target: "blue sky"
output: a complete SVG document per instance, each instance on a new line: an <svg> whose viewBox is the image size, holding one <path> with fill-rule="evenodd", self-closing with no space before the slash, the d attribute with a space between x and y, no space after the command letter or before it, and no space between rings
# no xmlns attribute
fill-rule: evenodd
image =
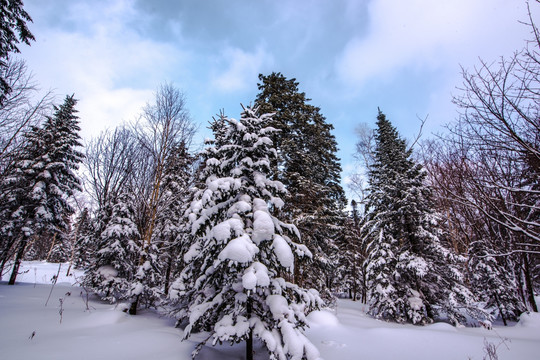
<svg viewBox="0 0 540 360"><path fill-rule="evenodd" d="M54 89L60 102L65 95L74 93L78 99L83 137L88 139L104 129L136 118L142 106L153 98L153 92L160 83L171 82L186 94L188 108L195 122L200 124L199 142L210 135L206 128L209 120L223 108L230 117L240 117L240 103L249 104L257 95L258 73L280 72L289 78L296 78L301 88L334 127L345 178L356 170L352 156L356 139L354 130L361 123L374 124L378 106L405 137L413 137L420 124L418 118L428 118L424 131L425 135L442 130L442 125L456 119L457 113L450 100L461 83L460 66L471 68L478 63L479 57L491 62L522 47L530 30L518 22L527 20L526 4L521 0L296 0L251 1L185 0L24 0L25 8L34 20L30 27L37 40L31 47L21 46L22 54L43 89Z"/></svg>

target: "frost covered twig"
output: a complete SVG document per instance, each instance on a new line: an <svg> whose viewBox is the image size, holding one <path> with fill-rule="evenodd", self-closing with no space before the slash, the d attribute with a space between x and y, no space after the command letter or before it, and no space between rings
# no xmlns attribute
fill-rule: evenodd
<svg viewBox="0 0 540 360"><path fill-rule="evenodd" d="M59 310L60 320L60 324L62 323L63 317L64 308L63 307L64 301L66 297L71 296L71 292L66 292L65 296L61 298L59 298L60 307Z"/></svg>
<svg viewBox="0 0 540 360"><path fill-rule="evenodd" d="M498 354L497 352L500 346L503 345L505 346L507 350L511 350L507 342L511 341L507 338L504 338L499 335L496 331L494 331L500 340L498 344L495 345L494 343L490 342L485 338L484 339L484 350L485 356L484 354L483 360L498 360Z"/></svg>
<svg viewBox="0 0 540 360"><path fill-rule="evenodd" d="M62 264L60 262L59 267L56 276L53 277L53 282L49 295L45 304L45 306L47 306L55 285L58 279Z"/></svg>
<svg viewBox="0 0 540 360"><path fill-rule="evenodd" d="M75 274L73 274L73 275L75 279L75 283L82 287L83 291L84 289L85 294L84 295L82 290L80 293L80 295L86 307L86 311L90 311L89 300L89 292L83 282L79 281L79 280Z"/></svg>
<svg viewBox="0 0 540 360"><path fill-rule="evenodd" d="M59 310L60 320L60 324L62 323L63 317L63 313L64 309L63 308L63 304L64 298L59 298L60 307Z"/></svg>

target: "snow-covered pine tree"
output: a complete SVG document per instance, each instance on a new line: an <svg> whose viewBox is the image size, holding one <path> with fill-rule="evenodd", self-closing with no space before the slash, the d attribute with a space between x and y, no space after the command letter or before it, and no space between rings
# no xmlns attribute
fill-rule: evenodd
<svg viewBox="0 0 540 360"><path fill-rule="evenodd" d="M140 254L140 233L133 221L133 210L131 206L134 202L130 199L130 195L126 192L117 197L117 201L112 208L112 213L100 236L100 242L85 275L84 284L90 288L103 299L113 302L130 298L131 284L134 279Z"/></svg>
<svg viewBox="0 0 540 360"><path fill-rule="evenodd" d="M1 218L3 222L1 229L10 244L2 249L2 264L6 259L3 255L9 255L16 245L14 265L9 283L14 284L21 261L32 238L38 239L40 235L53 236L67 231L67 220L74 210L67 201L75 192L82 190L79 179L75 173L84 155L75 148L80 146L79 127L75 109L76 101L73 96L67 96L63 104L54 108L54 116L49 116L41 127L33 127L26 136L26 144L10 175L6 177L6 183L1 187L8 191L1 194L3 205Z"/></svg>
<svg viewBox="0 0 540 360"><path fill-rule="evenodd" d="M156 221L155 233L155 242L159 249L159 260L163 268L163 288L166 296L168 293L170 279L176 276L181 269L182 263L177 263L179 253L181 252L184 243L183 220L183 215L186 209L191 186L193 179L193 164L195 160L183 143L174 147L166 161L162 186L162 198L159 213L162 214Z"/></svg>
<svg viewBox="0 0 540 360"><path fill-rule="evenodd" d="M130 315L136 315L139 303L144 303L147 307L155 304L160 299L162 292L162 271L158 256L159 252L158 247L156 243L148 243L143 241L139 245L139 256L138 260L134 262L134 276L131 281L129 290L125 296L129 300L131 304L128 311Z"/></svg>
<svg viewBox="0 0 540 360"><path fill-rule="evenodd" d="M281 73L273 73L267 76L259 75L260 84L256 104L263 113L275 113L271 125L280 131L271 136L278 154L272 165L272 177L281 181L285 186L288 192L282 214L302 232L302 241L313 253L313 259L307 264L300 263L295 269L295 283L317 288L326 299L330 298L336 275L339 259L339 250L335 242L340 235L346 216L344 210L346 202L340 179L341 168L339 160L336 155L337 144L332 132L333 126L328 123L318 107L311 105L305 93L299 91L299 83L294 79L286 79Z"/></svg>
<svg viewBox="0 0 540 360"><path fill-rule="evenodd" d="M354 301L360 299L365 303L365 273L364 269L365 251L361 239L357 206L356 202L353 200L351 204L352 208L351 214L347 218L344 225L342 234L338 239L337 244L340 252L338 273L340 276L340 281L339 288L340 292L347 292L350 298Z"/></svg>
<svg viewBox="0 0 540 360"><path fill-rule="evenodd" d="M438 215L433 210L431 202L431 190L424 182L425 172L421 166L412 160L412 152L383 113L378 111L374 162L369 173L369 184L367 200L366 216L362 229L369 241L367 265L367 277L369 284L368 296L371 314L379 318L416 324L426 324L437 318L446 317L454 323L465 322L465 309L472 310L473 296L464 284L464 278L460 267L463 263L463 259L441 245L441 241L445 234L441 228Z"/></svg>
<svg viewBox="0 0 540 360"><path fill-rule="evenodd" d="M172 308L171 315L179 319L177 325L187 318L187 314L189 297L184 295L178 296L178 290L180 285L183 289L191 288L196 278L182 278L185 274L184 270L186 266L185 256L194 240L192 233L192 226L188 218L193 202L200 200L205 188L207 187L206 180L209 175L217 175L218 168L214 167L210 169L206 164L208 160L212 159L211 162L220 163L223 156L223 152L219 150L224 146L229 144L228 134L230 131L230 120L221 110L219 115L213 118L208 127L213 133L213 138L206 138L204 141L205 148L197 154L194 160L194 172L192 182L185 200L182 216L182 220L179 224L179 231L175 239L174 245L174 250L177 254L175 261L175 266L177 271L172 277L176 287L172 289L173 293L169 298L169 304Z"/></svg>
<svg viewBox="0 0 540 360"><path fill-rule="evenodd" d="M35 41L34 35L30 31L26 22L32 22L32 18L24 9L22 0L0 1L0 38L3 40L0 44L0 106L4 105L7 95L13 90L5 78L5 69L11 53L20 53L18 46L20 42L30 45L30 41Z"/></svg>
<svg viewBox="0 0 540 360"><path fill-rule="evenodd" d="M256 110L245 108L240 120L226 119L227 130L225 135L228 141L219 146L207 149L206 162L201 174L201 188L194 196L190 209L186 213L190 226L190 248L184 255L186 266L177 280L171 287L171 297L188 304L187 319L188 323L184 331L186 338L201 330L209 331L210 336L197 347L193 354L194 358L206 342L212 338L212 344L227 342L236 343L246 340L246 359L253 359L253 339L259 339L269 351L271 359L317 359L319 355L317 350L301 332L306 325L305 312L319 306L321 301L316 291L304 289L288 281L294 268L296 258L311 255L306 247L297 243L300 236L296 228L279 220L275 215L284 205L282 198L286 191L281 182L269 178L271 172L270 165L276 154L269 136L276 130L267 126L271 121L271 115L256 116Z"/></svg>
<svg viewBox="0 0 540 360"><path fill-rule="evenodd" d="M508 270L512 266L504 266L504 264L499 264L499 261L509 261L508 257L504 256L497 261L497 255L495 250L488 248L488 242L483 240L479 240L472 242L469 246L469 260L468 264L472 290L479 296L480 300L485 301L487 309L492 311L491 312L494 317L500 316L505 326L508 320L517 321L520 314L527 310L523 302L519 297L513 272Z"/></svg>
<svg viewBox="0 0 540 360"><path fill-rule="evenodd" d="M56 263L65 262L69 260L72 249L72 245L69 235L70 231L66 231L65 233L59 233L55 236L53 236L53 243L47 257L47 261Z"/></svg>
<svg viewBox="0 0 540 360"><path fill-rule="evenodd" d="M86 269L90 264L93 255L97 246L95 239L95 228L88 208L84 208L82 212L76 217L71 235L73 243L73 255L72 264L75 268L82 269Z"/></svg>

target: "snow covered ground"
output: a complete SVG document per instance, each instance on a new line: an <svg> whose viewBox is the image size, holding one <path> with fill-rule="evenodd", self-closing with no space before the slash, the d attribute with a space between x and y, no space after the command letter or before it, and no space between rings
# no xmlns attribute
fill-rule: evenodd
<svg viewBox="0 0 540 360"><path fill-rule="evenodd" d="M27 271L18 278L20 282L14 286L7 286L5 279L0 285L0 358L13 360L41 359L66 360L70 359L188 360L198 338L188 341L181 341L182 330L174 328L174 320L163 317L153 311L141 311L140 315L130 316L121 311L121 307L108 304L91 297L87 304L85 291L75 284L82 274L78 271L69 277L65 277L68 264L62 264L58 281L51 294L51 278L56 275L59 265L40 262L23 263L22 270ZM481 360L486 356L485 347L487 343L498 347L497 352L499 359L540 359L540 314L523 314L519 323L509 327L495 326L493 330L482 328L456 328L444 323L438 323L423 327L390 323L376 320L366 315L361 304L341 299L335 310L323 310L309 315L310 327L307 334L326 360L378 359L399 360L439 359ZM200 360L222 360L243 359L243 344L232 346L224 345L217 348L206 347L200 354ZM268 358L260 353L256 358L260 360Z"/></svg>

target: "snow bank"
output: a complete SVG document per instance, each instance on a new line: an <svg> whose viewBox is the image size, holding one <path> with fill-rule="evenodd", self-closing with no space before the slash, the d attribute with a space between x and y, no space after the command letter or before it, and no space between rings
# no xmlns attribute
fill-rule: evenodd
<svg viewBox="0 0 540 360"><path fill-rule="evenodd" d="M339 325L339 321L337 317L331 311L327 310L322 310L318 311L314 311L307 315L308 324L312 327L334 327Z"/></svg>
<svg viewBox="0 0 540 360"><path fill-rule="evenodd" d="M517 326L523 327L525 328L540 329L540 313L528 312L524 312L526 313L521 314Z"/></svg>
<svg viewBox="0 0 540 360"><path fill-rule="evenodd" d="M196 343L206 339L208 333L194 334L192 340L181 341L183 330L174 327L174 321L150 311L144 310L138 316L130 316L121 311L123 307L97 301L91 297L87 307L83 289L73 286L56 284L48 305L44 305L51 289L50 279L58 272L58 264L39 262L24 262L21 268L24 272L19 279L27 282L12 286L0 283L0 358L14 360L40 359L45 360L99 359L162 360L189 360ZM497 349L499 360L537 360L540 353L540 314L534 313L523 314L517 325L507 327L494 325L494 330L479 328L456 328L444 323L437 323L426 326L403 325L376 320L365 314L365 304L348 300L338 300L335 313L329 310L316 311L306 316L310 327L306 331L306 336L318 349L323 359L330 360L356 360L360 359L379 360L397 359L402 360L428 360L485 359L485 342L497 345L501 343L501 339L509 339ZM245 343L230 345L226 343L215 347L204 346L197 360L227 360L242 359L245 352ZM269 297L269 305L274 316L285 321L288 314L286 299L276 295ZM293 353L299 354L304 343L302 335L287 327L287 340ZM244 328L237 329L245 332L245 320L240 318L233 322L223 321L219 323L220 331L227 332L235 330L228 327L240 322ZM59 282L75 281L75 276L65 277L68 265L62 263ZM269 359L259 342L255 342L257 360ZM62 323L60 323L60 306L59 299L63 299ZM265 272L253 270L252 274L256 277ZM271 332L267 332L268 340L273 336Z"/></svg>
<svg viewBox="0 0 540 360"><path fill-rule="evenodd" d="M456 332L458 331L456 327L451 325L447 323L439 322L425 326L427 327L424 328L431 330L441 331L452 332Z"/></svg>
<svg viewBox="0 0 540 360"><path fill-rule="evenodd" d="M191 341L181 342L182 330L174 327L174 322L168 319L158 317L155 313L142 311L140 316L130 316L123 312L116 306L90 299L87 310L85 296L79 295L83 289L68 285L55 285L47 307L45 304L52 285L22 283L10 287L3 282L0 287L0 359L25 360L32 359L49 360L98 359L119 359L142 360L154 359L167 360L189 360L195 344ZM59 299L63 299L61 316ZM51 265L49 271L54 270L56 264Z"/></svg>
<svg viewBox="0 0 540 360"><path fill-rule="evenodd" d="M24 261L19 268L19 274L16 281L20 283L51 284L58 273L57 283L77 284L82 278L85 272L71 267L69 276L67 273L70 264L68 262L64 263L51 263L44 261ZM5 274L3 280L7 281L10 271L9 271L7 277Z"/></svg>

